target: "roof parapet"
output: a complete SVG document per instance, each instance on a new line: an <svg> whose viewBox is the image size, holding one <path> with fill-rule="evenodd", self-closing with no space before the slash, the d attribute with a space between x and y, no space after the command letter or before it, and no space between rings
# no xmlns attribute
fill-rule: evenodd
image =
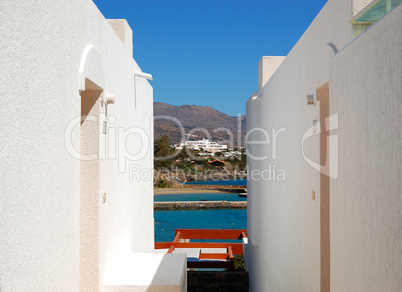
<svg viewBox="0 0 402 292"><path fill-rule="evenodd" d="M109 24L113 29L117 35L119 37L131 56L133 56L133 37L132 30L128 23L125 19L106 19Z"/></svg>
<svg viewBox="0 0 402 292"><path fill-rule="evenodd" d="M280 56L263 56L260 60L258 64L258 92L262 92L262 89L275 72L277 69L281 64L285 58L286 57Z"/></svg>

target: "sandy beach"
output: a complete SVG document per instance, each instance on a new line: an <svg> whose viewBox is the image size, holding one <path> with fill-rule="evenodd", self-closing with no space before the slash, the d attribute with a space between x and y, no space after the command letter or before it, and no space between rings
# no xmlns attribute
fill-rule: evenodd
<svg viewBox="0 0 402 292"><path fill-rule="evenodd" d="M178 187L176 188L154 188L154 194L157 195L163 195L180 194L199 193L230 193L228 192L224 192L217 190L213 190L197 189L187 188L189 187L183 188Z"/></svg>

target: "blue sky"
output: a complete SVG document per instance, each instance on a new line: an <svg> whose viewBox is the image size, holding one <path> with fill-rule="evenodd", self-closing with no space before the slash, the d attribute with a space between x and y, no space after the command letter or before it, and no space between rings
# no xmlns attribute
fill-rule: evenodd
<svg viewBox="0 0 402 292"><path fill-rule="evenodd" d="M154 89L154 100L175 105L185 104L210 106L229 115L245 114L245 103L252 92L257 91L257 63L262 56L286 56L291 49L324 5L326 0L281 0L275 1L261 0L116 0L93 0L106 18L126 18L133 31L134 57L144 72L151 73L155 80L150 82Z"/></svg>

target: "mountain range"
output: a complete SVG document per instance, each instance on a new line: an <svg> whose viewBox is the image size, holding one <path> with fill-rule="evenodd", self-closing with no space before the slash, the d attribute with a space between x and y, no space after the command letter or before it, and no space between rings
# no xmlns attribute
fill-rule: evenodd
<svg viewBox="0 0 402 292"><path fill-rule="evenodd" d="M207 106L188 105L176 106L159 102L154 102L154 138L157 139L164 135L170 136L172 143L179 143L183 140L198 140L202 138L208 138L218 142L223 142L229 146L238 147L244 145L244 139L246 131L246 116L233 117L219 111L211 107ZM230 141L234 143L231 145Z"/></svg>

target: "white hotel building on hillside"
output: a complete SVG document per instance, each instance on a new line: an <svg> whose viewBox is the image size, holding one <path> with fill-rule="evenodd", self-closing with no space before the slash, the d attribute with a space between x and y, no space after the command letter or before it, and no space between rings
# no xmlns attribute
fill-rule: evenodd
<svg viewBox="0 0 402 292"><path fill-rule="evenodd" d="M216 152L223 151L227 150L227 145L221 145L216 142L210 141L207 139L202 139L204 140L192 141L183 141L179 144L175 144L175 149L180 150L184 148L182 147L186 147L191 149L198 150L202 149L209 152Z"/></svg>

